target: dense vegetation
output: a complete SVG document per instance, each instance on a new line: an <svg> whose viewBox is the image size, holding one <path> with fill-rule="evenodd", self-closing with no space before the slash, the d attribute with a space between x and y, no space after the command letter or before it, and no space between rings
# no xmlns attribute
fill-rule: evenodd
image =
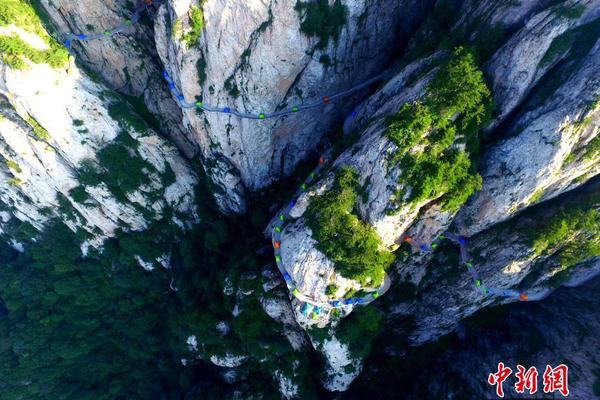
<svg viewBox="0 0 600 400"><path fill-rule="evenodd" d="M395 258L390 252L382 248L381 240L373 228L364 222L353 212L357 199L359 188L357 172L353 168L343 167L337 171L334 185L328 192L315 198L309 206L306 216L307 222L317 243L317 248L335 263L336 271L346 278L354 279L364 285L378 287L382 282L386 270Z"/></svg>
<svg viewBox="0 0 600 400"><path fill-rule="evenodd" d="M485 83L482 72L477 67L473 53L463 48L457 48L453 53L451 58L439 71L428 86L426 94L423 99L405 105L389 122L388 137L398 148L394 155L394 162L400 162L402 188L396 195L396 202L405 199L412 203L417 203L431 199L439 199L445 210L454 210L461 206L473 192L481 188L481 179L468 155L478 150L478 132L489 120L492 108L491 94Z"/></svg>
<svg viewBox="0 0 600 400"><path fill-rule="evenodd" d="M212 204L203 202L198 206L203 223L186 234L172 223L157 223L145 232L118 232L116 239L107 241L102 252L92 250L86 257L81 253L79 236L60 223L51 226L34 242L26 242L36 231L24 226L18 238L26 243L26 251L18 254L4 245L0 246L0 337L0 390L3 399L182 399L186 394L193 398L230 398L235 390L256 394L260 399L280 398L272 375L276 369L300 382L308 379L307 356L293 350L281 331L281 325L266 315L257 297L263 294L261 268L272 259L269 255L258 256L254 250L264 243L259 231L266 223L265 214L255 212L252 218L224 219ZM247 361L238 368L238 380L232 386L219 382L216 371L208 359L228 354L247 356ZM164 269L155 259L165 254L170 255L171 269ZM152 272L141 269L136 256L154 265ZM306 382L301 391L302 398L311 398L311 382ZM196 335L197 350L190 349L186 343L189 335ZM215 328L220 321L229 326L229 332L221 333ZM208 193L201 188L198 198L208 198ZM241 312L236 318L231 314L235 307ZM244 241L235 241L235 237L245 237ZM239 289L250 295L240 295Z"/></svg>
<svg viewBox="0 0 600 400"><path fill-rule="evenodd" d="M78 171L80 186L72 190L70 194L76 202L83 203L88 197L84 188L88 186L97 186L103 183L117 200L123 203L127 202L128 195L139 189L146 187L147 192L153 181L152 176L160 177L162 186L166 187L175 182L176 178L174 173L169 164L165 163L163 172L159 172L156 167L142 157L138 150L139 142L131 135L140 136L149 131L150 127L125 101L115 98L108 108L109 114L120 126L121 132L114 140L98 151L97 160L89 159L83 161ZM141 213L148 215L152 213L148 210L139 209ZM145 110L138 105L143 114ZM82 123L73 121L75 125Z"/></svg>
<svg viewBox="0 0 600 400"><path fill-rule="evenodd" d="M197 44L201 36L204 25L204 14L202 8L205 0L199 2L198 6L191 6L189 11L190 25L191 29L185 36L184 34L183 40L188 46Z"/></svg>
<svg viewBox="0 0 600 400"><path fill-rule="evenodd" d="M28 59L35 63L46 63L52 67L56 68L66 65L69 56L67 50L46 33L43 27L40 19L29 2L25 0L3 0L0 4L0 26L5 26L13 24L40 37L48 47L47 49L41 49L35 48L20 38L17 34L5 35L0 35L0 60L4 63L15 69L22 69L28 67L24 59Z"/></svg>
<svg viewBox="0 0 600 400"><path fill-rule="evenodd" d="M32 130L33 133L36 138L40 140L49 140L50 136L47 130L40 125L34 118L30 117L28 117L27 119L26 117L26 122L31 126Z"/></svg>
<svg viewBox="0 0 600 400"><path fill-rule="evenodd" d="M98 152L98 164L88 159L84 162L79 171L79 180L82 185L87 186L94 186L104 183L119 202L127 202L127 195L135 191L143 185L147 185L151 183L150 174L156 172L156 168L142 158L139 154L136 148L137 142L130 137L127 133L122 133L116 139Z"/></svg>
<svg viewBox="0 0 600 400"><path fill-rule="evenodd" d="M128 246L126 241L116 241L108 244L104 255L95 254L87 259L82 258L74 233L62 225L55 225L47 230L40 240L28 247L26 253L15 255L2 248L3 267L0 271L0 295L9 311L0 320L2 343L0 347L0 366L3 378L0 382L2 397L8 399L85 399L152 398L153 394L166 390L169 394L171 382L177 382L179 373L185 373L175 363L169 352L173 350L165 333L170 329L165 315L174 315L172 297L165 294L164 274L146 272L129 259L135 249Z"/></svg>
<svg viewBox="0 0 600 400"><path fill-rule="evenodd" d="M200 0L198 6L191 6L188 12L189 22L190 27L189 32L183 33L183 22L179 19L175 21L171 29L173 37L185 43L189 47L198 45L204 26L205 26L203 6L206 0Z"/></svg>
<svg viewBox="0 0 600 400"><path fill-rule="evenodd" d="M370 306L358 308L341 322L335 331L336 337L343 343L347 344L350 352L353 358L362 359L369 354L373 341L380 332L383 325L383 319L381 313L375 307Z"/></svg>
<svg viewBox="0 0 600 400"><path fill-rule="evenodd" d="M527 243L537 258L536 264L520 284L523 289L539 283L542 278L544 286L557 287L570 279L573 267L594 257L600 256L600 213L597 208L600 201L599 193L585 193L581 196L577 196L576 200L568 200L562 204L561 210L555 212L550 216L545 215L541 218L535 214L532 218L536 219L536 223L525 231L527 235Z"/></svg>
<svg viewBox="0 0 600 400"><path fill-rule="evenodd" d="M590 161L592 160L600 154L600 135L599 135L595 137L586 145L585 150L583 155L583 159L586 161Z"/></svg>
<svg viewBox="0 0 600 400"><path fill-rule="evenodd" d="M84 257L81 251L82 232L74 233L58 222L50 227L35 241L27 241L36 234L34 228L22 223L20 239L27 246L21 255L0 244L0 397L10 399L153 399L233 398L236 392L247 398L280 398L272 374L277 370L301 383L300 399L313 398L311 376L319 369L306 353L294 351L282 334L282 326L266 315L258 297L276 297L275 292L264 293L263 267L272 261L270 252L256 252L265 245L260 232L266 223L267 211L252 205L252 216L237 218L222 218L214 206L203 201L199 205L202 223L186 234L169 222L157 223L145 232L120 232L99 252L93 250ZM477 132L490 114L489 94L471 53L460 48L431 84L423 100L406 106L390 121L390 136L400 149L396 157L406 171L402 178L411 186L410 201L438 198L447 210L457 208L481 184L469 155L477 150ZM382 248L379 238L354 212L360 189L356 171L345 167L339 171L333 188L312 203L306 216L321 250L334 260L340 274L376 286L394 257ZM142 133L148 128L128 107L113 106L109 114L120 123L124 131L116 141L98 152L99 163L86 163L80 172L82 185L70 192L74 200L84 202L89 198L84 186L105 183L119 199L149 182L148 175L157 171L139 155L130 128ZM581 210L552 219L531 243L538 255L556 251L563 266L579 263L582 249L586 256L598 255L598 212ZM435 360L434 354L422 351L413 358L390 357L390 351L400 350L398 332L408 324L398 323L384 333L393 337L373 348L381 353L371 378L393 377L393 381L370 385L376 397L388 392L390 399L398 394L398 381L408 386L414 375L428 369L424 359ZM332 37L336 41L348 13L340 0L297 2L305 35L319 38L317 47L324 48ZM383 323L378 304L358 309L336 327L337 338L348 344L353 357L366 357ZM61 61L62 50L45 54L32 53L10 37L0 37L0 57L11 66L22 67L22 56L36 62ZM221 383L209 358L229 354L249 357L236 371L235 384ZM15 9L24 1L6 0L0 3L0 26L10 21L28 25L28 14ZM204 22L201 8L190 8L191 31L182 38L191 45L198 42ZM198 339L198 350L191 350L185 342L192 333ZM170 254L170 269L163 268L155 259ZM136 256L153 265L153 272L140 268ZM204 60L197 63L201 84L206 77ZM46 134L31 120L35 136L47 140ZM229 79L230 94L240 95L234 81ZM207 199L211 195L201 186L198 199ZM230 330L224 334L215 327L223 322ZM503 32L491 29L488 37L498 38ZM16 172L19 167L7 159L6 165ZM467 150L457 150L455 143L465 144ZM449 18L450 13L437 12L437 17ZM169 182L172 172L168 168L164 179ZM332 62L325 54L321 62ZM337 290L330 285L329 295Z"/></svg>
<svg viewBox="0 0 600 400"><path fill-rule="evenodd" d="M532 236L532 248L536 254L540 255L558 251L558 260L563 268L569 268L583 261L596 256L600 256L600 213L595 209L583 209L573 208L555 215L542 227L536 230Z"/></svg>
<svg viewBox="0 0 600 400"><path fill-rule="evenodd" d="M463 3L452 0L437 0L414 38L406 56L407 60L413 60L430 55L435 51L442 49L449 50L461 46L467 47L477 54L478 60L482 63L489 59L493 54L504 42L508 38L505 26L501 22L491 25L488 20L478 15L474 17L466 16L461 12Z"/></svg>
<svg viewBox="0 0 600 400"><path fill-rule="evenodd" d="M330 39L338 40L341 29L346 22L347 18L347 7L341 3L341 0L335 0L331 6L328 0L319 0L306 2L300 1L296 2L295 10L299 12L302 18L301 27L302 32L308 36L318 38L317 48L324 49L327 45Z"/></svg>

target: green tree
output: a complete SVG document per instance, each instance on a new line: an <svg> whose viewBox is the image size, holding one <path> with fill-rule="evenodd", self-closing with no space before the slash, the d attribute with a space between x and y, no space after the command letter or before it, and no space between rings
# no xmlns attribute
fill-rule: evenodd
<svg viewBox="0 0 600 400"><path fill-rule="evenodd" d="M406 198L414 204L438 198L445 210L454 210L460 207L475 191L480 189L482 181L468 154L477 153L479 146L478 132L489 122L493 105L490 92L485 83L482 72L477 67L473 53L463 48L457 48L448 62L442 66L429 85L422 100L404 105L389 121L387 135L397 148L392 162L399 162L401 167L400 182L402 189L396 195L396 204ZM464 149L453 145L457 142L463 144Z"/></svg>
<svg viewBox="0 0 600 400"><path fill-rule="evenodd" d="M357 199L359 187L357 171L350 167L343 167L336 172L336 178L333 187L324 194L315 198L309 206L306 215L307 224L311 228L313 237L318 241L316 247L335 263L336 270L344 277L356 280L364 285L378 287L382 283L386 269L390 266L394 259L394 255L382 247L381 240L373 228L363 221L353 212Z"/></svg>

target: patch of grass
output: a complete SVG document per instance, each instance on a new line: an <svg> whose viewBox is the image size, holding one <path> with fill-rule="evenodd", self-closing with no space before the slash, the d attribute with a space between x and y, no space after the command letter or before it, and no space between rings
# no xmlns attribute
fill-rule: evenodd
<svg viewBox="0 0 600 400"><path fill-rule="evenodd" d="M69 194L74 201L81 204L85 203L89 198L90 197L83 186L79 186L72 188L69 192Z"/></svg>
<svg viewBox="0 0 600 400"><path fill-rule="evenodd" d="M600 153L600 135L599 135L595 137L586 145L583 157L583 160L588 161L590 161L597 157Z"/></svg>
<svg viewBox="0 0 600 400"><path fill-rule="evenodd" d="M307 222L317 243L316 247L335 263L336 271L347 278L356 280L365 286L378 287L382 283L385 271L394 260L393 254L383 248L381 240L373 228L361 220L353 211L357 200L359 187L358 175L355 169L348 167L343 167L336 172L336 178L333 187L324 194L315 198L309 206L306 214Z"/></svg>
<svg viewBox="0 0 600 400"><path fill-rule="evenodd" d="M176 19L172 26L171 35L172 37L181 41L183 29L183 23L180 19Z"/></svg>
<svg viewBox="0 0 600 400"><path fill-rule="evenodd" d="M348 299L353 298L357 291L355 288L351 287L343 294L343 298L346 299Z"/></svg>
<svg viewBox="0 0 600 400"><path fill-rule="evenodd" d="M47 130L40 125L33 117L28 116L25 121L31 126L34 136L40 140L46 141L50 139L50 136Z"/></svg>
<svg viewBox="0 0 600 400"><path fill-rule="evenodd" d="M11 178L7 181L9 185L16 186L21 186L23 182L21 179L17 178Z"/></svg>
<svg viewBox="0 0 600 400"><path fill-rule="evenodd" d="M528 204L533 204L537 202L543 197L545 190L546 189L540 188L535 191L529 199L528 202Z"/></svg>
<svg viewBox="0 0 600 400"><path fill-rule="evenodd" d="M531 237L531 247L536 255L540 255L547 254L558 249L558 258L559 262L563 267L568 268L588 259L600 255L600 212L594 209L583 210L579 209L572 209L562 212L550 219L547 224L535 230Z"/></svg>
<svg viewBox="0 0 600 400"><path fill-rule="evenodd" d="M348 11L346 6L342 4L341 0L337 0L330 6L328 0L318 0L309 2L298 1L295 6L295 10L301 15L301 30L306 36L318 38L317 48L324 49L331 38L337 42L342 26L346 24Z"/></svg>
<svg viewBox="0 0 600 400"><path fill-rule="evenodd" d="M48 49L42 50L37 49L31 46L16 35L0 36L0 59L11 68L16 69L26 69L27 65L23 59L28 59L32 62L37 64L44 63L54 68L60 68L67 64L69 56L67 50L57 45L52 46Z"/></svg>
<svg viewBox="0 0 600 400"><path fill-rule="evenodd" d="M397 114L389 120L387 135L398 148L391 162L400 162L401 172L400 178L404 188L396 194L396 203L406 197L409 202L414 204L430 199L440 199L444 210L454 210L459 208L473 192L480 189L482 181L470 159L469 153L477 153L479 146L478 134L480 129L487 124L490 119L493 106L491 94L477 65L473 53L463 48L457 48L448 63L442 67L430 84L423 99L410 104L405 104ZM465 144L465 150L453 146L456 142Z"/></svg>
<svg viewBox="0 0 600 400"><path fill-rule="evenodd" d="M332 297L333 295L334 297L337 292L339 288L337 285L333 284L329 284L326 288L326 295Z"/></svg>
<svg viewBox="0 0 600 400"><path fill-rule="evenodd" d="M574 153L570 153L565 159L563 163L563 167L568 165L572 163L576 158L576 154Z"/></svg>
<svg viewBox="0 0 600 400"><path fill-rule="evenodd" d="M28 1L16 0L3 0L0 4L0 26L4 26L13 24L40 37L50 48L43 50L37 49L31 46L16 35L6 35L0 36L0 60L12 68L17 69L23 69L28 67L24 60L25 58L35 63L45 63L54 68L58 68L64 66L68 61L69 56L67 51L64 47L51 37L46 32L39 17L32 6Z"/></svg>
<svg viewBox="0 0 600 400"><path fill-rule="evenodd" d="M48 36L39 18L34 9L28 1L20 0L3 0L0 4L0 26L4 26L12 24L20 27L41 37Z"/></svg>
<svg viewBox="0 0 600 400"><path fill-rule="evenodd" d="M13 160L9 159L5 159L5 162L8 168L9 168L17 173L21 173L22 171L21 167L18 164L18 163Z"/></svg>
<svg viewBox="0 0 600 400"><path fill-rule="evenodd" d="M191 6L189 12L191 31L184 35L182 39L186 44L188 46L192 46L197 45L202 33L204 26L204 16L202 7L205 1L205 0L200 1L198 6Z"/></svg>

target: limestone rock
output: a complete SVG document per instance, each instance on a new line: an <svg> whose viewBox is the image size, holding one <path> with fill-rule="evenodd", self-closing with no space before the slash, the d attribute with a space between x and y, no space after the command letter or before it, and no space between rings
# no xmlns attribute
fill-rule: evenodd
<svg viewBox="0 0 600 400"><path fill-rule="evenodd" d="M482 167L483 189L474 195L460 213L457 225L465 235L470 235L508 218L528 206L556 196L579 185L600 172L599 154L586 152L585 145L598 136L600 124L600 82L599 78L600 46L599 40L566 82L549 98L538 107L521 115L510 128L513 135L490 149L485 156Z"/></svg>
<svg viewBox="0 0 600 400"><path fill-rule="evenodd" d="M128 230L143 230L150 222L164 218L172 211L171 221L183 228L197 220L194 204L193 188L197 183L197 176L173 147L148 127L132 126L115 114L115 107L127 107L126 103L71 64L67 70L54 69L44 64L34 64L27 61L27 69L13 69L3 64L0 74L1 116L0 122L0 153L2 157L0 199L7 211L7 217L2 220L2 231L11 236L15 234L14 224L27 223L40 231L53 217L62 220L74 231L84 230L90 238L84 248L89 244L99 247L105 238L113 236L117 228ZM139 161L141 170L132 169L129 174L145 174L144 184L119 196L103 181L80 185L81 170L87 165L97 170L108 169L109 165L97 165L97 154L110 145L119 145L124 137L128 146L118 147L123 151L127 151Z"/></svg>
<svg viewBox="0 0 600 400"><path fill-rule="evenodd" d="M154 115L162 133L174 142L185 155L191 159L197 152L197 147L188 129L181 124L181 110L170 94L167 86L162 78L162 67L154 45L152 27L146 22L152 18L154 7L149 7L142 14L142 22L134 25L125 32L106 39L72 43L73 50L80 62L110 88L124 94L138 98L148 109ZM88 0L77 1L59 0L54 1L42 0L41 3L53 24L56 37L62 39L66 33L85 34L97 34L116 27L131 17L134 10L134 2L114 0L103 2Z"/></svg>
<svg viewBox="0 0 600 400"><path fill-rule="evenodd" d="M343 2L347 8L347 23L342 26L337 40L332 39L321 49L317 39L304 35L301 30L301 17L294 0L237 2L212 1L202 4L204 27L196 43L191 43L187 35L193 30L192 7L198 7L198 2L189 0L172 0L161 6L154 26L157 50L168 71L187 100L200 99L207 104L231 107L253 113L268 112L319 99L323 96L345 90L377 74L393 55L392 51L416 26L429 2L410 0L387 0L374 3L366 0ZM184 110L184 124L192 127L205 164L218 157L228 168L219 168L221 176L211 169L206 169L213 181L230 200L220 206L231 213L245 211L243 188L255 191L289 175L297 164L311 153L324 135L341 116L348 114L355 99L350 98L338 104L322 107L274 120L243 120L225 114L205 113L198 114L195 110Z"/></svg>

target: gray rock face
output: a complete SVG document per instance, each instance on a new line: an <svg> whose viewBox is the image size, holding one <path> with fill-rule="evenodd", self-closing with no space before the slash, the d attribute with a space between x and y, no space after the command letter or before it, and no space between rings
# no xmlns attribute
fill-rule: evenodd
<svg viewBox="0 0 600 400"><path fill-rule="evenodd" d="M587 154L583 146L597 136L600 123L600 67L600 41L598 41L569 79L549 98L538 107L521 115L510 128L515 135L491 148L485 156L482 169L483 189L474 195L460 213L457 224L464 235L470 235L508 218L530 205L553 197L580 184L600 171L598 161L600 154Z"/></svg>
<svg viewBox="0 0 600 400"><path fill-rule="evenodd" d="M386 246L392 246L405 232L426 243L450 227L456 214L442 211L433 198L411 206L395 196L402 187L400 166L390 161L396 146L386 137L387 119L405 104L421 97L447 50L440 50L426 57L405 60L373 94L357 105L366 92L327 106L275 120L241 120L233 116L180 109L159 74L166 68L184 98L255 113L272 111L311 101L349 88L390 67L396 49L403 46L433 0L343 1L349 14L338 35L319 46L319 39L302 34L302 17L295 0L207 1L198 20L198 0L169 0L158 6L153 27L140 23L130 34L74 46L80 60L112 88L140 98L157 117L161 129L189 157L200 156L219 205L226 213L246 212L246 195L289 175L299 163L314 151L327 133L344 120L344 132L360 134L358 141L334 160L332 169L348 164L356 168L363 191L356 207L360 216L374 227ZM598 21L600 0L571 0L555 6L553 1L468 1L462 2L462 13L454 29L468 29L478 17L485 25L502 24L510 36L485 66L499 110L491 129L502 129L500 141L490 143L482 158L483 189L460 210L454 226L470 238L470 250L478 257L478 272L489 287L514 288L541 266L545 271L531 283L530 299L541 299L554 289L547 281L558 271L555 254L535 255L526 242L525 228L536 221L515 215L522 210L577 187L600 172L599 153L588 150L598 138L600 122L600 41L575 57L573 45L557 46L567 33ZM149 181L118 199L106 183L84 186L78 202L73 190L80 187L81 168L117 139L124 126L109 110L116 97L73 65L61 72L39 64L20 72L1 64L0 145L0 233L11 236L15 223L26 222L41 230L51 218L61 218L72 228L92 235L89 245L98 246L118 228L138 230L174 211L173 222L183 227L198 219L193 210L196 175L171 146L150 129L128 129ZM453 259L439 255L417 255L397 263L394 279L414 282L422 295L417 299L399 299L391 309L390 316L414 317L415 326L408 338L411 345L423 344L455 329L461 319L490 304L503 304L507 299L482 296ZM282 258L301 290L325 301L327 285L334 282L342 291L361 288L337 275L331 261L318 250L302 215L311 201L310 190L289 214L295 219L282 233ZM129 5L83 1L41 1L59 31L95 32L114 27L130 14ZM361 370L361 360L351 357L348 344L331 337L313 345L324 353L327 367L324 383L329 390L345 390ZM312 325L299 314L299 303L287 304L283 295L260 298L263 310L286 327L284 331L295 351L308 344L294 321ZM247 354L226 352L207 356L216 365L234 369L247 362ZM565 66L570 70L550 96L540 98L536 88ZM596 258L572 268L571 283L583 280L600 269ZM293 398L297 384L281 371L275 373L282 395ZM331 183L330 175L311 188L321 194ZM508 218L516 218L511 229L497 225ZM39 128L46 129L50 138L40 138ZM256 293L239 291L237 300ZM245 311L236 305L233 317ZM196 351L197 338L187 343ZM269 281L265 293L277 285ZM153 267L140 257L142 267ZM390 214L391 203L400 205ZM331 322L319 319L318 327Z"/></svg>
<svg viewBox="0 0 600 400"><path fill-rule="evenodd" d="M482 327L464 326L459 329L455 345L435 358L428 370L438 371L435 379L425 376L414 383L414 389L405 394L407 399L421 399L424 387L431 398L449 398L454 395L482 398L493 396L495 388L486 384L486 373L496 372L498 361L513 369L513 374L504 384L505 395L509 398L533 398L526 390L524 395L516 393L514 389L516 365L521 364L528 368L535 365L539 373L537 398L541 398L543 383L542 377L547 364L556 367L561 362L569 366L569 397L580 399L594 399L598 397L592 390L597 381L595 351L600 345L598 334L599 325L597 292L600 288L600 278L596 277L582 286L571 288L561 288L542 302L513 307L494 313L501 329L490 329L486 326Z"/></svg>
<svg viewBox="0 0 600 400"><path fill-rule="evenodd" d="M447 245L433 257L429 255L414 258L398 263L398 274L417 283L419 290L418 300L413 300L391 307L400 315L410 315L414 317L415 327L408 338L411 345L419 345L435 339L454 330L460 320L487 306L503 304L516 300L496 295L484 295L476 289L463 266L459 265L452 254L458 251L458 245L453 251L452 246ZM553 206L545 209L539 209L529 215L515 218L510 225L499 225L470 238L468 244L469 252L474 257L475 267L486 286L501 289L514 289L523 286L530 301L543 299L558 287L552 280L555 275L563 270L559 261L559 255L562 245L546 254L539 255L533 251L527 235L529 230L534 229L557 213L563 207L572 207L574 203L586 197L576 197L563 202L556 201ZM600 273L600 264L597 257L571 267L569 276L562 284L566 286L576 285ZM588 190L598 192L598 182L596 181ZM451 288L452 296L448 295L447 291L440 288ZM592 203L587 206L598 209L599 205Z"/></svg>
<svg viewBox="0 0 600 400"><path fill-rule="evenodd" d="M556 55L552 45L562 34L596 21L600 7L595 1L565 3L563 8L544 2L524 2L514 5L464 2L463 9L504 25L512 34L494 55L486 66L499 110L493 125L502 127L501 140L488 146L481 163L483 190L475 194L459 213L455 225L461 233L472 237L470 247L481 261L477 267L484 282L491 287L513 289L537 268L544 266L546 273L536 279L528 293L531 300L541 299L556 288L547 282L557 271L557 261L552 255L538 256L528 246L523 231L529 220L511 229L495 226L500 222L512 217L521 210L577 187L599 172L598 154L586 149L598 134L598 58L599 42L575 57L568 50ZM345 120L343 131L360 133L359 140L335 160L332 169L345 165L355 166L364 192L358 202L357 209L362 218L374 227L386 246L392 246L405 232L426 244L452 226L456 213L445 212L431 199L410 207L404 200L393 197L403 185L398 180L400 167L391 163L391 156L396 149L386 136L387 118L397 112L401 106L422 96L428 83L436 70L436 61L445 56L444 50L427 57L407 62L377 91L356 108L356 115ZM427 255L417 255L408 260L398 260L396 276L419 285L423 293L415 302L401 300L393 310L398 315L415 317L416 327L408 337L411 345L425 343L453 330L461 319L490 304L499 304L510 300L480 295L464 272L447 259L433 260ZM332 263L316 250L309 230L298 229L303 225L302 213L297 213L297 219L281 242L294 252L296 260L311 260L300 265L296 274L308 281L318 280L318 276L306 276L327 267ZM535 87L549 78L562 59L570 73L563 76L552 96L541 97ZM598 266L585 263L572 269L571 280L585 280ZM310 200L308 196L296 205L305 208ZM393 214L389 212L391 202L400 204ZM314 186L318 189L326 185L327 178ZM518 8L516 14L506 10L512 7ZM469 24L463 19L457 26ZM576 9L576 14L564 11ZM394 293L385 296L402 296Z"/></svg>
<svg viewBox="0 0 600 400"><path fill-rule="evenodd" d="M195 210L193 189L197 182L197 177L174 147L146 126L132 126L130 120L121 120L115 113L115 107L128 107L116 95L92 80L71 64L66 71L27 61L27 68L21 70L2 65L0 76L0 156L2 161L0 165L0 203L3 209L0 221L0 231L10 238L16 233L15 224L26 223L40 231L52 218L62 220L74 231L84 230L90 238L86 245L100 246L105 238L114 236L115 229L140 230L148 227L152 221L164 218L173 210L172 221L183 228L198 219ZM127 173L145 177L139 187L125 190L119 196L106 181L82 184L80 180L84 166L91 166L98 171L106 170L113 174L124 172L112 170L109 164L98 164L98 154L108 146L120 146L119 151L128 153L140 167L134 167ZM159 263L169 266L166 254ZM139 261L142 266L149 268L149 264ZM31 41L36 35L23 37Z"/></svg>
<svg viewBox="0 0 600 400"><path fill-rule="evenodd" d="M266 112L314 100L349 88L380 72L393 54L390 50L397 47L418 22L428 2L392 0L373 2L364 0L346 3L348 15L337 40L331 39L323 49L317 46L318 39L308 37L301 32L301 16L294 8L295 1L233 3L213 0L204 4L204 28L197 44L186 43L185 36L191 29L190 8L197 4L189 0L176 0L163 5L156 20L156 43L161 58L188 102L200 97L206 104L226 106L253 113ZM298 162L305 158L341 117L350 111L351 100L279 119L262 121L242 120L228 115L205 113L199 115L193 110L184 111L184 123L192 128L206 162L219 157L229 164L230 173L224 176L207 169L208 173L231 201L221 206L232 212L243 212L244 188L252 191L262 188L291 173Z"/></svg>
<svg viewBox="0 0 600 400"><path fill-rule="evenodd" d="M155 116L162 133L175 143L180 150L191 159L197 152L197 145L188 130L181 123L181 110L171 96L162 78L162 67L155 50L151 27L144 23L140 23L133 26L123 34L114 36L109 40L99 40L73 43L73 49L80 61L112 89L127 95L137 97ZM100 33L120 25L126 19L131 17L133 4L115 0L100 2L86 0L73 2L64 0L52 1L43 0L41 3L55 26L56 35L59 39L66 33ZM149 18L146 11L142 18Z"/></svg>
<svg viewBox="0 0 600 400"><path fill-rule="evenodd" d="M500 50L495 53L488 66L487 71L492 78L492 86L498 115L494 122L493 127L506 118L524 99L529 92L552 67L566 55L567 51L550 51L552 43L561 35L570 30L587 23L600 16L600 2L593 0L573 0L548 8L533 16L527 21L526 25L515 34L509 40ZM581 15L573 14L565 10L577 10L581 11ZM522 2L531 4L536 2Z"/></svg>
<svg viewBox="0 0 600 400"><path fill-rule="evenodd" d="M579 63L578 67L558 90L535 109L521 115L512 126L513 136L493 147L485 154L483 165L483 190L475 195L461 212L457 224L463 234L470 235L509 217L527 206L557 195L578 185L598 173L597 154L585 155L584 147L597 135L598 80L598 43ZM361 136L357 143L338 157L333 166L352 165L359 171L361 184L365 185L366 194L358 208L362 217L376 229L386 245L392 245L415 221L420 227L412 228L411 233L429 232L423 240L433 237L451 224L453 215L439 215L439 210L425 211L429 216L417 219L421 206L401 208L391 215L388 211L390 202L399 187L397 177L400 171L388 162L396 147L386 138L386 117L394 113L405 103L420 97L433 72L431 65L440 57L440 53L409 64L377 92L358 107L356 117L347 119L344 126L346 132L360 130ZM599 6L594 3L586 3L587 7L580 17L565 19L554 8L540 12L535 20L514 35L518 40L512 38L492 58L492 65L517 44L528 43L539 51L534 39L540 35L532 26L556 26L557 20L566 23L565 30L573 25L582 24L597 14ZM503 69L490 68L493 82L521 82L516 76L508 77L514 71L508 61ZM508 92L500 88L496 96L500 105L507 100ZM537 69L538 61L516 69ZM523 48L513 57L522 59ZM541 23L542 18L548 18L551 22ZM523 93L528 90L522 87L518 90ZM502 14L495 19L501 19L507 14ZM546 50L542 50L539 59L543 56Z"/></svg>

